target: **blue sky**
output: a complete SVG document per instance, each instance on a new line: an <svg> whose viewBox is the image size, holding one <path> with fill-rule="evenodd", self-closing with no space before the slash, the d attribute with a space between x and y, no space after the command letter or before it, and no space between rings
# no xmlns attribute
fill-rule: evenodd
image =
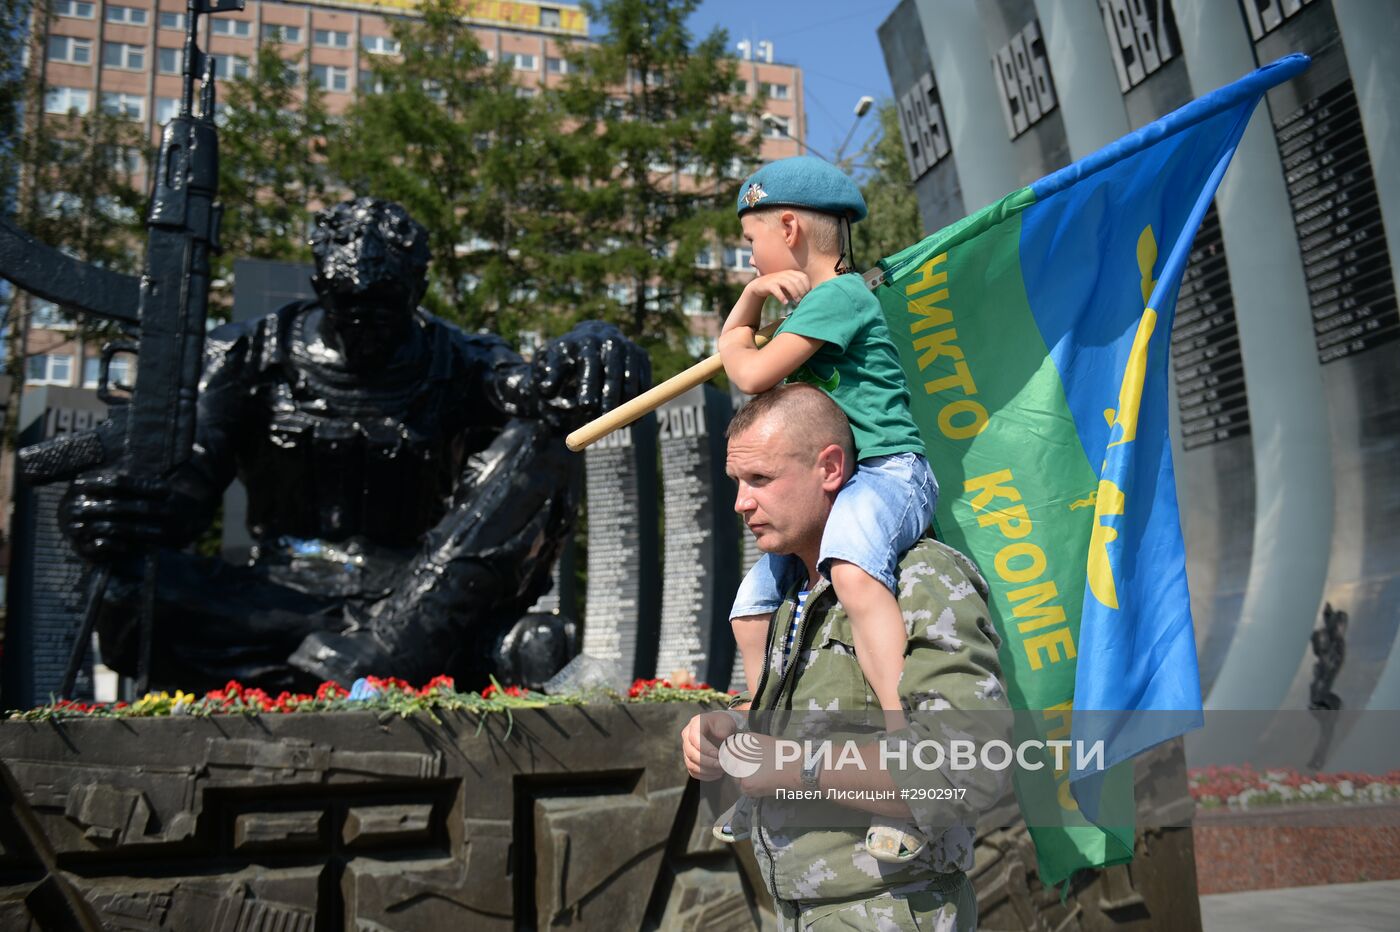
<svg viewBox="0 0 1400 932"><path fill-rule="evenodd" d="M774 44L774 61L803 67L809 144L819 154L831 158L852 125L855 102L865 93L881 101L893 95L876 31L898 3L894 0L703 0L691 20L691 29L699 38L719 26L729 32L729 49L736 54L735 43L742 39L769 40ZM845 148L846 155L855 153L878 122L868 113Z"/></svg>
<svg viewBox="0 0 1400 932"><path fill-rule="evenodd" d="M698 40L718 27L729 32L728 51L738 56L737 43L744 39L774 43L774 61L803 67L808 125L807 142L815 153L832 159L855 120L853 109L861 95L869 95L879 101L893 96L876 30L898 4L896 0L703 0L690 20L691 31ZM856 154L878 124L871 112L861 120L843 154Z"/></svg>

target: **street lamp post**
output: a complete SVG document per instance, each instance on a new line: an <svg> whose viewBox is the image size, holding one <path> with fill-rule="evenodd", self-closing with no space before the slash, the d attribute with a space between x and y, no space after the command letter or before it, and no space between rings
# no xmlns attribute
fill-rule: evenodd
<svg viewBox="0 0 1400 932"><path fill-rule="evenodd" d="M845 148L850 141L859 122L870 110L875 102L871 96L863 95L859 99L854 109L854 118L850 127L835 153L835 162L839 163L844 153Z"/></svg>
<svg viewBox="0 0 1400 932"><path fill-rule="evenodd" d="M830 158L811 146L805 141L794 136L787 130L785 121L771 113L763 113L760 118L765 124L771 126L809 152L839 167L845 148L850 141L859 122L873 108L874 98L864 94L857 102L854 109L854 119L848 131L835 152L834 158Z"/></svg>

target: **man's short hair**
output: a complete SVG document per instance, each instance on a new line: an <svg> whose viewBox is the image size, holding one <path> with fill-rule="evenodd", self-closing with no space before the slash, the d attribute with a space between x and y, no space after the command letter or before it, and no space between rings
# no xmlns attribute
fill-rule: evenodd
<svg viewBox="0 0 1400 932"><path fill-rule="evenodd" d="M783 426L785 434L792 439L796 452L807 454L814 459L819 452L830 444L837 444L845 451L848 464L853 468L856 461L853 436L848 419L839 406L823 391L805 383L782 384L755 396L736 412L726 431L726 438L730 439L771 418Z"/></svg>
<svg viewBox="0 0 1400 932"><path fill-rule="evenodd" d="M783 211L790 212L799 217L811 248L819 253L827 255L841 255L844 250L841 241L840 219L834 215L802 207L776 205L768 208L761 208L753 211L766 225L776 226Z"/></svg>

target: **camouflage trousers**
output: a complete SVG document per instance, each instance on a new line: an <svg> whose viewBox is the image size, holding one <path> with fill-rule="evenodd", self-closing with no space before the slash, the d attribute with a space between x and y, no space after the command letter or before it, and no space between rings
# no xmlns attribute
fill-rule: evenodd
<svg viewBox="0 0 1400 932"><path fill-rule="evenodd" d="M975 932L977 916L976 894L972 884L964 875L960 885L947 892L932 889L889 892L863 899L837 901L777 901L779 932L840 932L844 930L860 930L864 932Z"/></svg>

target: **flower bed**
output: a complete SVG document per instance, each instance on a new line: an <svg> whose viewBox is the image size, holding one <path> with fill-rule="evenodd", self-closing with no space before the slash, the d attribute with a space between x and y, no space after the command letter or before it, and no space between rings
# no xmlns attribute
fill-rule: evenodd
<svg viewBox="0 0 1400 932"><path fill-rule="evenodd" d="M486 713L561 705L579 705L592 702L728 702L730 695L678 676L675 683L665 679L637 679L625 696L610 690L597 690L575 695L550 695L514 686L501 686L494 681L480 692L458 692L451 677L439 675L418 689L399 678L370 676L357 681L349 691L334 682L323 682L314 694L282 692L275 697L258 688L245 687L234 681L201 697L181 691L150 692L134 702L88 703L58 698L36 709L12 713L11 718L30 721L87 717L127 718L171 715L280 714L345 711L389 712L407 716L421 711L431 716L437 710L457 710Z"/></svg>
<svg viewBox="0 0 1400 932"><path fill-rule="evenodd" d="M1258 770L1247 766L1199 768L1189 772L1189 787L1198 809L1192 832L1200 894L1283 888L1312 885L1400 879L1400 771L1379 775L1349 772L1310 775L1286 768Z"/></svg>
<svg viewBox="0 0 1400 932"><path fill-rule="evenodd" d="M1188 772L1190 791L1199 808L1205 810L1222 808L1244 811L1263 807L1314 804L1386 803L1400 800L1400 770L1381 775L1353 772L1305 774L1290 768L1277 768L1259 771L1248 765L1198 768Z"/></svg>

